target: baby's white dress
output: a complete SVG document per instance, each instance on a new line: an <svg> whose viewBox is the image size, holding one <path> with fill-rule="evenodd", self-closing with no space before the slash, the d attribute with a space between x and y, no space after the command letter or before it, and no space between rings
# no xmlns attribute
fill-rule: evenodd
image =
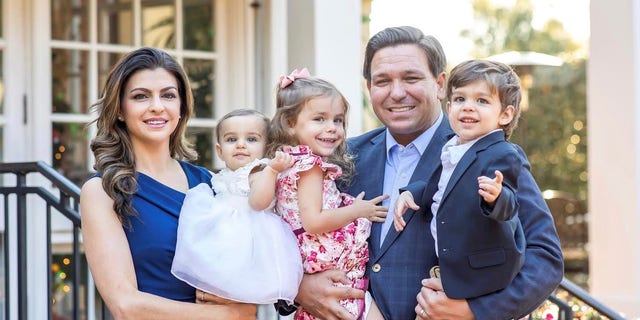
<svg viewBox="0 0 640 320"><path fill-rule="evenodd" d="M248 175L255 166L267 164L268 159L258 159L235 171L224 169L213 175L212 181L213 191L208 185L203 183L191 189L187 193L180 213L175 254L171 271L175 276L194 287L221 297L240 302L259 304L269 304L281 299L293 304L302 276L302 263L297 241L289 225L273 212L272 206L266 210L258 211L251 209L248 202L249 188Z"/></svg>

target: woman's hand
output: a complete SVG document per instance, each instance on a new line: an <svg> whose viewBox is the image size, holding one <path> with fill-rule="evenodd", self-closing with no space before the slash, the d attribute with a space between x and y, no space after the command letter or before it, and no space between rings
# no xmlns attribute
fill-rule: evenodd
<svg viewBox="0 0 640 320"><path fill-rule="evenodd" d="M198 289L196 289L196 303L201 304L228 304L239 303L239 302L219 297L213 294L208 293Z"/></svg>
<svg viewBox="0 0 640 320"><path fill-rule="evenodd" d="M247 320L256 320L256 305L252 304L242 303L235 301L219 297L215 295L196 289L196 303L199 304L220 305L225 307L228 310L224 310L229 314L230 319Z"/></svg>

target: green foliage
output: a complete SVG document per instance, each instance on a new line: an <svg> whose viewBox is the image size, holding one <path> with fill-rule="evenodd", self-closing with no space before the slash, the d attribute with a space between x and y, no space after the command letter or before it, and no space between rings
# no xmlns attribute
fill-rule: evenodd
<svg viewBox="0 0 640 320"><path fill-rule="evenodd" d="M520 123L511 140L524 148L532 164L532 172L542 190L549 189L560 190L571 193L582 199L587 199L587 136L586 127L587 123L586 112L586 61L582 60L575 63L566 63L559 67L538 67L534 69L534 81L529 93L530 107L522 116Z"/></svg>
<svg viewBox="0 0 640 320"><path fill-rule="evenodd" d="M537 30L532 27L533 13L533 7L530 0L517 0L512 7L494 6L490 0L473 0L472 4L474 12L474 29L462 30L461 36L472 39L474 44L473 56L481 58L508 51L534 51L554 55L568 51L574 51L579 47L571 37L564 29L561 22L552 19L546 23L542 30Z"/></svg>

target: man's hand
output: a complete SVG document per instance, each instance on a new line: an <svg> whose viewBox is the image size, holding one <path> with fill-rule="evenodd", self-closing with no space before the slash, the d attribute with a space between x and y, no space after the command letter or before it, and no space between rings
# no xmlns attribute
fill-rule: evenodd
<svg viewBox="0 0 640 320"><path fill-rule="evenodd" d="M449 299L443 290L441 280L437 278L422 279L423 286L417 297L418 304L415 309L418 319L440 320L449 319L476 320L466 300L459 300Z"/></svg>
<svg viewBox="0 0 640 320"><path fill-rule="evenodd" d="M351 282L346 276L345 272L338 270L327 270L327 271L310 274L305 274L299 287L298 295L295 300L305 310L318 318L328 320L355 320L356 316L352 314L338 302L341 300L352 298L360 299L364 297L365 292L360 290L349 287L340 287L333 285L336 283L351 284Z"/></svg>

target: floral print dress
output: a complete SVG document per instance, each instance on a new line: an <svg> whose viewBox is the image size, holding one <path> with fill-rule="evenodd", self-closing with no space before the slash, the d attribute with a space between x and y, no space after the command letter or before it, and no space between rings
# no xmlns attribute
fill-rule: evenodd
<svg viewBox="0 0 640 320"><path fill-rule="evenodd" d="M340 192L337 187L335 181L343 173L339 166L323 161L321 157L314 155L308 146L301 145L296 147L289 147L284 150L293 156L294 162L292 167L284 171L278 176L276 210L291 227L297 236L300 251L303 261L303 269L305 273L313 273L333 269L339 269L347 272L347 276L353 281L351 287L366 290L367 284L364 274L369 255L367 240L370 234L371 222L365 218L359 218L345 226L334 231L320 234L311 234L304 231L300 217L299 200L297 196L297 183L300 177L299 172L307 171L316 166L320 167L324 174L322 193L323 209L334 209L352 204L354 200L352 196ZM355 315L361 315L363 308L363 299L341 300L342 305ZM295 316L295 320L316 319L302 309L298 309Z"/></svg>

